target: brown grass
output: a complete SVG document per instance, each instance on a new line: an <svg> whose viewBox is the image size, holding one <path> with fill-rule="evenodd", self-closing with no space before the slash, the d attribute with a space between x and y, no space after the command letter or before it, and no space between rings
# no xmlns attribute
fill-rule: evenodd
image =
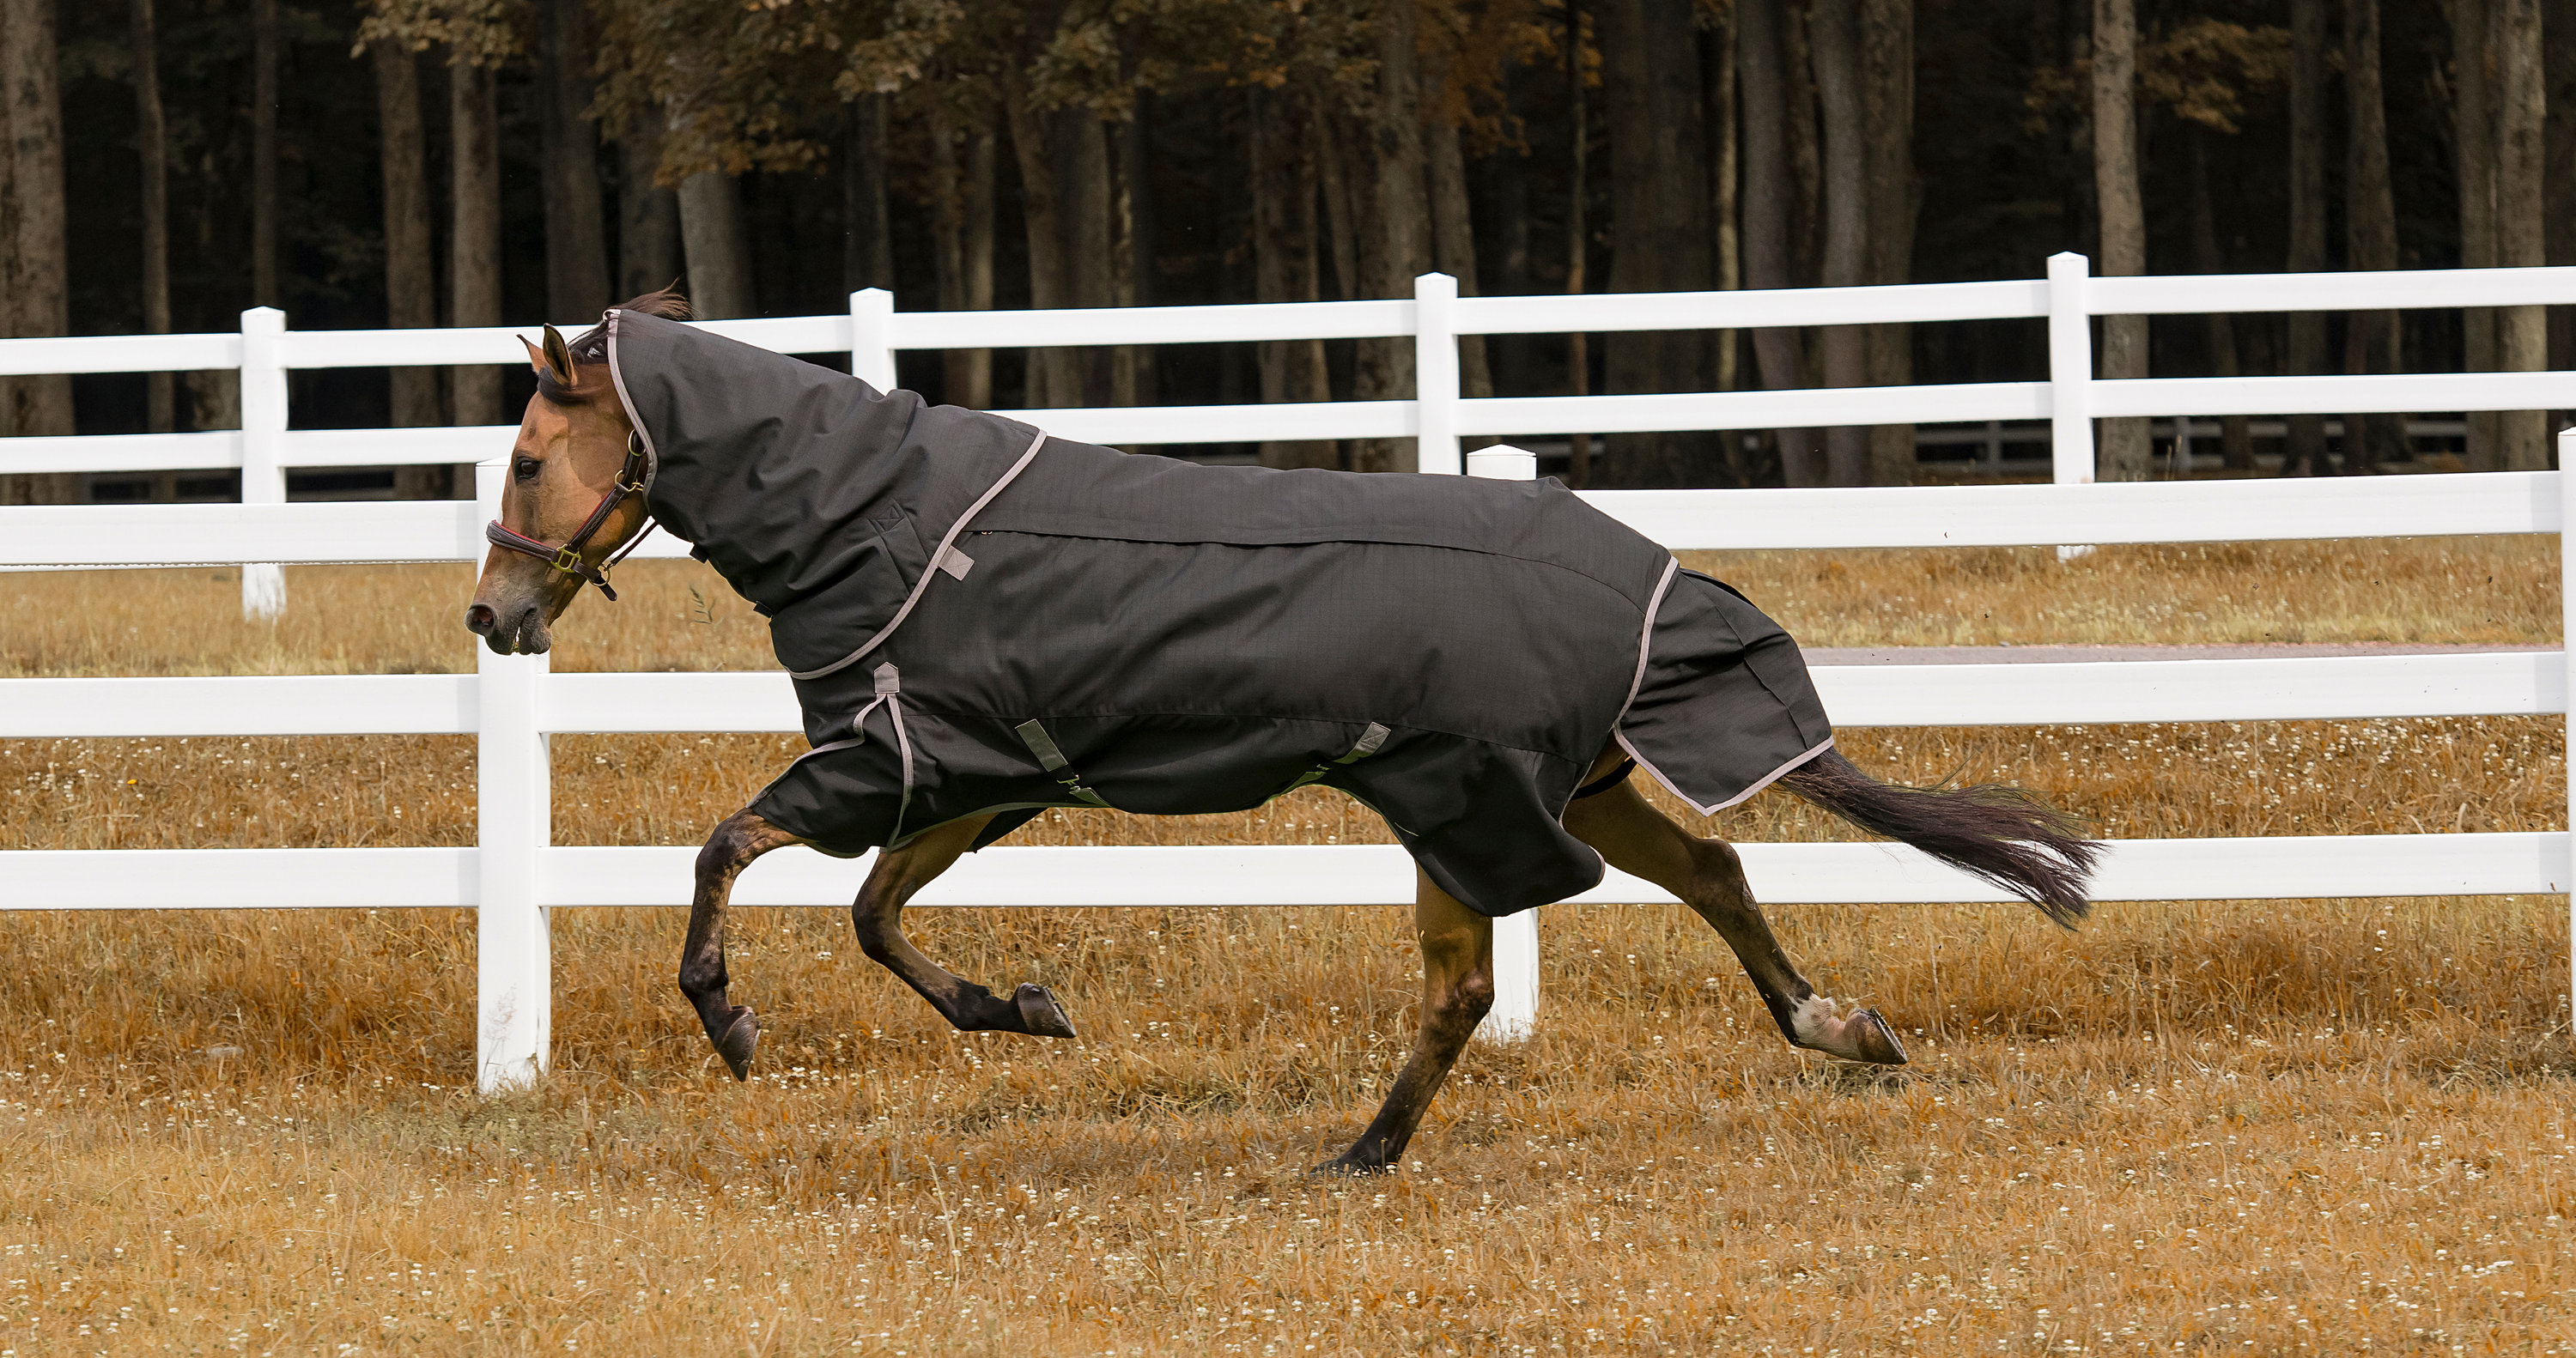
<svg viewBox="0 0 2576 1358"><path fill-rule="evenodd" d="M2564 899L2541 898L2107 906L2079 936L1998 907L1776 910L1788 947L1826 991L1883 1006L1916 1052L1902 1072L1862 1072L1786 1050L1721 945L1686 911L1635 906L1549 909L1541 1033L1520 1049L1472 1048L1397 1177L1338 1185L1301 1179L1364 1122L1411 1032L1414 961L1400 910L937 911L915 917L924 947L976 980L1052 984L1087 1037L1076 1044L953 1034L819 911L741 911L733 973L768 1025L758 1082L725 1080L671 986L680 910L556 912L556 1075L534 1094L488 1102L470 1095L473 932L463 911L17 916L20 962L0 985L0 1350L266 1352L1490 1353L1776 1351L2562 1352L2576 1326ZM2555 554L2515 541L2107 551L2071 570L2021 553L1742 555L1718 567L1813 643L2249 639L2554 640ZM1967 772L2024 782L2124 835L2549 828L2563 824L2565 763L2554 719L1851 732L1856 760L1909 779ZM463 740L0 741L0 847L467 842L472 749ZM0 672L113 674L465 669L458 569L290 571L290 615L272 629L237 622L237 586L204 573L12 576ZM693 842L782 762L792 742L763 737L557 740L558 842ZM692 566L654 564L573 615L558 668L765 665L755 622ZM1249 817L1162 820L1073 814L1021 832L1043 841L1378 838L1330 795L1302 794ZM1761 797L1714 828L1747 840L1838 834L1783 797Z"/></svg>

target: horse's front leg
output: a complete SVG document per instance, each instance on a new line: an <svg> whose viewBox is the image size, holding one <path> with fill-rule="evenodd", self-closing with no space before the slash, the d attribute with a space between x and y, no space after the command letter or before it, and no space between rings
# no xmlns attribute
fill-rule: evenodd
<svg viewBox="0 0 2576 1358"><path fill-rule="evenodd" d="M1908 1059L1892 1028L1873 1009L1841 1014L1834 1000L1820 995L1789 959L1755 901L1733 848L1721 840L1696 838L1655 808L1627 781L1570 803L1562 820L1567 830L1600 852L1612 866L1671 891L1715 929L1735 953L1782 1032L1793 1045L1856 1061L1901 1066ZM1595 777L1618 765L1615 745L1594 768Z"/></svg>
<svg viewBox="0 0 2576 1358"><path fill-rule="evenodd" d="M1317 1168L1320 1174L1384 1173L1399 1159L1454 1062L1494 1000L1491 921L1444 892L1417 868L1416 927L1422 955L1424 986L1422 1014L1414 1048L1375 1118L1357 1141L1340 1156Z"/></svg>
<svg viewBox="0 0 2576 1358"><path fill-rule="evenodd" d="M768 851L804 841L746 809L721 822L703 847L696 863L696 883L678 982L698 1014L712 1042L738 1081L747 1078L758 1036L758 1024L752 1009L729 1004L723 921L731 887L742 870Z"/></svg>
<svg viewBox="0 0 2576 1358"><path fill-rule="evenodd" d="M919 835L898 849L882 850L851 911L861 950L897 975L961 1031L997 1031L1066 1038L1077 1036L1051 992L1043 985L1022 982L1011 999L998 998L986 987L951 974L918 950L902 932L899 914L912 896L952 865L972 844L990 817L976 817L943 825Z"/></svg>

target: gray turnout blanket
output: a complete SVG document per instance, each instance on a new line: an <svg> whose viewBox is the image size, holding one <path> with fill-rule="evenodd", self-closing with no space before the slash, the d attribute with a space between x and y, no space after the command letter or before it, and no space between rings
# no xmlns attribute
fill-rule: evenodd
<svg viewBox="0 0 2576 1358"><path fill-rule="evenodd" d="M1703 812L1736 803L1832 742L1795 642L1748 602L1549 480L1534 482L1208 466L1054 439L1025 423L923 400L646 314L617 311L602 336L619 394L648 448L650 510L769 618L776 654L794 677L812 749L761 794L751 809L830 853L857 854L962 818L997 812L977 848L1051 807L1105 806L1154 815L1241 810L1311 782L1341 790L1378 811L1434 882L1478 911L1497 917L1583 892L1601 880L1602 861L1558 823L1589 764L1615 737L1652 775Z"/></svg>

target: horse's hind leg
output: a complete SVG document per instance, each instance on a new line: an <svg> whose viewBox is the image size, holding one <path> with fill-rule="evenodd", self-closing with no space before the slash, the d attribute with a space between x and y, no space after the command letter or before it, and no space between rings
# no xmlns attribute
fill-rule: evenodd
<svg viewBox="0 0 2576 1358"><path fill-rule="evenodd" d="M1387 1171L1402 1153L1452 1065L1493 1002L1492 923L1440 889L1417 869L1416 927L1423 959L1424 1001L1415 1046L1381 1108L1361 1137L1344 1154L1317 1168L1320 1173L1371 1173Z"/></svg>
<svg viewBox="0 0 2576 1358"><path fill-rule="evenodd" d="M984 986L954 976L919 951L902 932L899 916L906 902L970 848L989 817L978 817L933 828L898 848L881 852L851 911L861 950L897 975L961 1031L1000 1031L1052 1037L1077 1036L1050 991L1043 985L1023 982L1010 1000L997 997Z"/></svg>
<svg viewBox="0 0 2576 1358"><path fill-rule="evenodd" d="M747 1078L758 1036L757 1018L749 1008L728 1003L728 979L725 958L724 917L731 887L738 874L766 852L803 841L746 809L718 824L696 861L696 884L679 976L680 986L696 1010L712 1042L737 1080Z"/></svg>
<svg viewBox="0 0 2576 1358"><path fill-rule="evenodd" d="M1874 1010L1838 1015L1834 1001L1819 995L1788 959L1751 894L1735 851L1723 841L1697 839L1656 809L1628 782L1570 803L1562 820L1567 830L1603 854L1612 866L1661 886L1683 900L1719 933L1738 957L1785 1037L1793 1044L1847 1059L1882 1064L1904 1064L1908 1058L1893 1031ZM1615 766L1615 747L1603 763Z"/></svg>

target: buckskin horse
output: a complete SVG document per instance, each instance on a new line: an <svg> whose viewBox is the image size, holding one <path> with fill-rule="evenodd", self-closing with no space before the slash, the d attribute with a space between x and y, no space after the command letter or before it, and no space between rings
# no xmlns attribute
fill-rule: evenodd
<svg viewBox="0 0 2576 1358"><path fill-rule="evenodd" d="M656 522L687 542L770 621L775 651L795 681L811 749L712 833L700 854L678 982L735 1077L748 1078L760 1030L752 1010L730 1003L723 923L731 883L757 857L788 844L875 858L851 911L859 944L961 1030L1073 1036L1056 995L1031 983L1006 998L943 970L904 936L903 905L952 863L1050 807L1103 806L1154 815L1238 811L1308 783L1334 787L1378 811L1413 857L1424 992L1414 1047L1373 1122L1324 1172L1383 1172L1395 1163L1492 997L1491 919L1590 889L1609 863L1677 895L1730 945L1789 1043L1860 1063L1903 1064L1903 1044L1875 1010L1842 1011L1798 973L1757 907L1732 847L1687 833L1628 781L1640 768L1704 815L1774 783L1833 814L2007 888L2071 928L2099 849L2059 814L2008 788L1917 789L1877 781L1840 756L1794 640L1747 601L1554 483L1206 466L1057 440L1021 422L925 401L686 326L686 302L668 291L633 299L570 343L551 327L528 348L535 375L467 625L498 654L546 652L550 626L589 584L614 600L606 570Z"/></svg>

